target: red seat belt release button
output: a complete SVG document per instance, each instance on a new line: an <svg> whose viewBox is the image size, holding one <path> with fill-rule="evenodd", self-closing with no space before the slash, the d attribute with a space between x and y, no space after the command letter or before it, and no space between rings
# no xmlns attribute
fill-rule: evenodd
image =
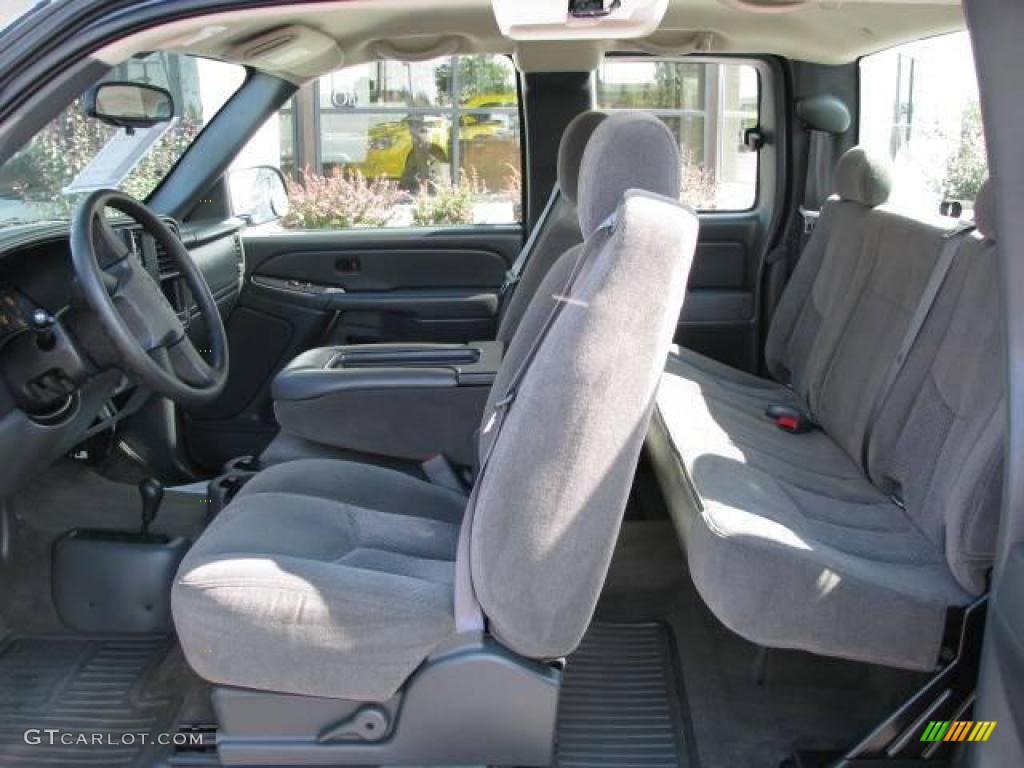
<svg viewBox="0 0 1024 768"><path fill-rule="evenodd" d="M784 431L796 434L812 431L818 428L817 424L808 414L797 408L783 405L774 405L766 408L766 416L773 421L778 428Z"/></svg>

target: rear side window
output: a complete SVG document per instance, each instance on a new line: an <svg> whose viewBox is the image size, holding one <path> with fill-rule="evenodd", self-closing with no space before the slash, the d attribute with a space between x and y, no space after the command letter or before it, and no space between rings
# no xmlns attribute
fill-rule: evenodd
<svg viewBox="0 0 1024 768"><path fill-rule="evenodd" d="M860 65L860 143L877 153L886 155L893 160L893 187L889 205L907 215L928 219L938 216L944 202L959 202L965 218L970 218L978 189L988 173L974 62L968 33L964 32L945 35L900 46L862 58Z"/></svg>
<svg viewBox="0 0 1024 768"><path fill-rule="evenodd" d="M349 67L324 76L306 87L263 128L263 152L251 144L236 161L236 166L267 163L267 155L290 179L290 211L281 223L293 229L318 229L513 224L521 218L521 147L517 73L510 58L496 55L466 55L421 62L379 61Z"/></svg>
<svg viewBox="0 0 1024 768"><path fill-rule="evenodd" d="M604 60L597 77L597 106L603 110L642 109L656 115L669 127L679 142L682 162L682 200L702 210L748 210L756 203L758 162L756 153L748 151L744 143L744 130L758 126L759 80L756 68L749 64L614 57Z"/></svg>

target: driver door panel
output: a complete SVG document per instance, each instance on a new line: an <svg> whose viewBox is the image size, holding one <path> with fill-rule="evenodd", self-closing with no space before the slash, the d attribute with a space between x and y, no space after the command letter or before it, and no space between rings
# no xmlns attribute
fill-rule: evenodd
<svg viewBox="0 0 1024 768"><path fill-rule="evenodd" d="M494 338L500 286L523 241L521 226L390 230L358 230L313 232L249 231L242 234L245 270L242 292L226 323L232 364L224 393L213 404L187 411L187 431L191 456L207 466L217 466L235 456L260 451L276 430L269 386L275 373L298 354L310 348L332 344L417 341L452 342Z"/></svg>

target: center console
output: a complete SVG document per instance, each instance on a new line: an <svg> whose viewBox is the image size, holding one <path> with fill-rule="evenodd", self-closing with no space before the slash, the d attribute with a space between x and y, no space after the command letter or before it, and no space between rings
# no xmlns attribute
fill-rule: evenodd
<svg viewBox="0 0 1024 768"><path fill-rule="evenodd" d="M276 416L283 433L308 441L349 451L419 461L441 453L457 464L473 465L475 458L475 433L504 352L504 344L495 341L460 344L379 344L326 347L309 350L296 358L275 377L272 390Z"/></svg>

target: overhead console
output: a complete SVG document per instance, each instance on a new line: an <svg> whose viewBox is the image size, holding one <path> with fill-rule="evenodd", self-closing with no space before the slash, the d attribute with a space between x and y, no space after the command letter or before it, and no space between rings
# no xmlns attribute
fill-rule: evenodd
<svg viewBox="0 0 1024 768"><path fill-rule="evenodd" d="M340 346L312 349L300 355L276 376L272 389L275 412L282 431L303 440L355 452L419 461L441 453L456 463L470 465L475 461L475 433L505 348L501 342L489 341L463 344L385 344Z"/></svg>
<svg viewBox="0 0 1024 768"><path fill-rule="evenodd" d="M549 0L492 0L495 17L502 34L510 39L517 40L626 39L648 36L658 28L667 10L668 0L570 0L560 3Z"/></svg>

